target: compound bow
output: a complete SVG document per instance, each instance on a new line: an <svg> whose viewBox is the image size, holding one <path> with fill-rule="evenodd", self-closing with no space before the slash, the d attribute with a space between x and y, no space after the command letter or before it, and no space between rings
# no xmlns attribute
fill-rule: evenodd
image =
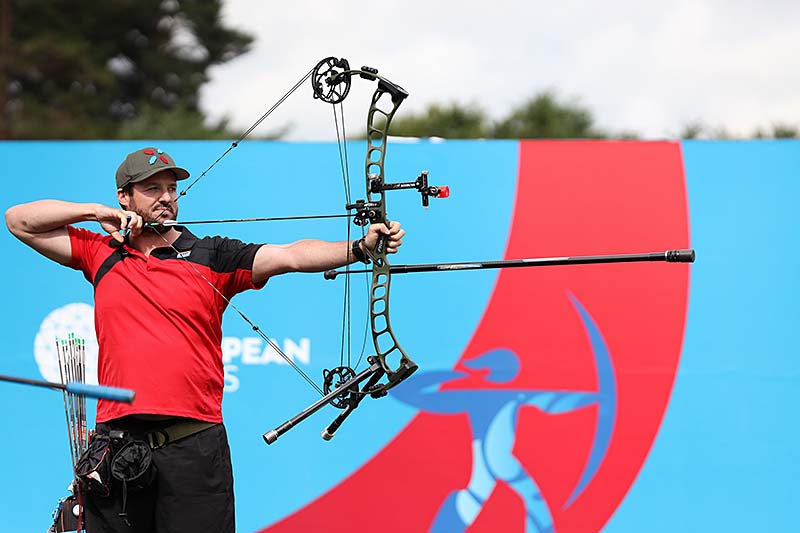
<svg viewBox="0 0 800 533"><path fill-rule="evenodd" d="M372 264L369 309L371 334L376 355L368 357L369 368L356 375L350 366L341 366L324 372L325 396L288 421L262 436L268 444L328 403L343 411L322 433L323 439L330 440L340 425L368 394L374 398L385 396L387 391L414 373L418 367L401 346L392 330L389 312L391 273L387 254L385 237L381 236L369 258ZM352 79L355 75L367 80L378 82L367 115L367 150L365 162L365 199L347 203L346 210L355 212L353 223L361 227L370 223L388 225L385 191L415 188L420 193L423 207L428 207L430 197L444 198L450 195L447 186L428 185L428 172L423 171L415 181L386 183L384 161L385 161L389 126L397 110L408 95L402 87L377 74L377 69L366 67L352 71L347 60L330 57L320 61L313 71L314 97L335 105L343 100L349 92Z"/></svg>

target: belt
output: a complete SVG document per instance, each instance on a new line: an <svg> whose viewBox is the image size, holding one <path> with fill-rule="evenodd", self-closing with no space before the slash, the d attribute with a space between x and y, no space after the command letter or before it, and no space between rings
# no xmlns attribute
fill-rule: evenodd
<svg viewBox="0 0 800 533"><path fill-rule="evenodd" d="M171 443L195 434L217 425L216 423L188 419L184 419L173 424L161 428L145 431L144 435L144 439L152 449L159 449Z"/></svg>

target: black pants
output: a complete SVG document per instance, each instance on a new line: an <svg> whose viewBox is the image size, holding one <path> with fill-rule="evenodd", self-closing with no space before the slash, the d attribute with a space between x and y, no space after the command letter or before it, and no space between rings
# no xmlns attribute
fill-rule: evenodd
<svg viewBox="0 0 800 533"><path fill-rule="evenodd" d="M134 492L128 491L126 505L128 525L119 515L122 509L122 487L118 480L114 482L111 496L105 498L90 496L86 498L86 533L235 533L233 482L229 448L225 428L220 424L153 451L153 463L157 469L156 481L149 488ZM143 432L142 422L112 422L98 425L98 431L113 429L127 430L135 437Z"/></svg>

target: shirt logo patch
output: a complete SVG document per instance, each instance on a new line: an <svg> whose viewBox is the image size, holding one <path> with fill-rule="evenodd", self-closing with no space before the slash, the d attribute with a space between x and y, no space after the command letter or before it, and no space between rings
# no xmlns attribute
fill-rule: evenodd
<svg viewBox="0 0 800 533"><path fill-rule="evenodd" d="M191 254L191 250L186 250L188 251L180 252L177 254L177 258L186 258Z"/></svg>

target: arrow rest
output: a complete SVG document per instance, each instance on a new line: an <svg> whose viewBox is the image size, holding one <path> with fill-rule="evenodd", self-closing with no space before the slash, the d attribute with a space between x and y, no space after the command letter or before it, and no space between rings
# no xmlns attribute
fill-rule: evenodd
<svg viewBox="0 0 800 533"><path fill-rule="evenodd" d="M375 208L380 206L380 204L373 202L367 202L362 199L358 199L355 203L346 205L345 209L349 211L357 211L353 216L353 223L358 226L365 226L372 222L376 221L378 217L378 214Z"/></svg>

